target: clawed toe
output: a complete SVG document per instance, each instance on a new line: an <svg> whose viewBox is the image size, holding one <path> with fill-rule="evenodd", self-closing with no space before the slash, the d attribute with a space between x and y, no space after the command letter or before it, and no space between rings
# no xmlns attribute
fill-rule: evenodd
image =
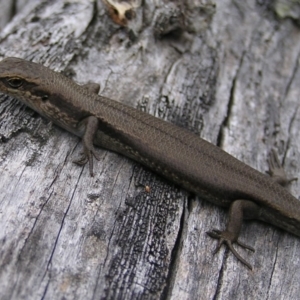
<svg viewBox="0 0 300 300"><path fill-rule="evenodd" d="M95 159L99 161L100 160L100 156L98 156L98 155L94 149L95 148L89 149L86 148L82 154L81 157L75 160L73 160L73 163L77 164L81 166L86 165L84 164L89 163L89 168L90 174L92 177L94 176L93 171L93 157L95 157Z"/></svg>
<svg viewBox="0 0 300 300"><path fill-rule="evenodd" d="M223 244L227 244L226 245L236 258L244 264L251 270L252 270L252 266L244 259L243 259L233 247L233 243L237 243L240 246L244 248L254 252L254 248L251 247L241 242L234 238L230 232L226 231L222 231L215 229L211 231L206 233L211 237L217 239L218 239L218 244L216 248L213 252L213 254L216 254L220 249L222 245Z"/></svg>
<svg viewBox="0 0 300 300"><path fill-rule="evenodd" d="M77 159L73 160L73 164L74 163L81 166L86 164L88 161L88 157L82 153L81 157L80 157Z"/></svg>

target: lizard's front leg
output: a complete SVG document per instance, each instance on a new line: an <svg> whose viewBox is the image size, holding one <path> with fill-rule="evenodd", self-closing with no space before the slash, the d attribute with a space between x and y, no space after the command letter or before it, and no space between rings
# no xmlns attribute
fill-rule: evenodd
<svg viewBox="0 0 300 300"><path fill-rule="evenodd" d="M75 163L81 165L85 165L88 161L89 163L89 168L90 174L93 178L93 156L98 160L100 160L93 145L94 138L96 134L98 129L99 123L98 119L94 116L89 116L81 122L80 126L85 126L85 131L82 139L83 145L83 152L82 157L78 159L73 161Z"/></svg>

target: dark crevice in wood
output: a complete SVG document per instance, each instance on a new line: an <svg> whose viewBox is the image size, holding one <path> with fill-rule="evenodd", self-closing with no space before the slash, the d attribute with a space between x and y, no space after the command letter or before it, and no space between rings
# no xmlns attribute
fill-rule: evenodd
<svg viewBox="0 0 300 300"><path fill-rule="evenodd" d="M183 236L184 228L186 217L187 212L186 211L186 206L184 206L180 221L180 225L178 233L171 255L171 260L169 266L168 274L166 280L166 284L161 295L160 299L162 300L167 299L171 299L172 292L177 269L178 267L178 260L180 259L181 249L180 245L182 245L183 241Z"/></svg>
<svg viewBox="0 0 300 300"><path fill-rule="evenodd" d="M94 33L95 27L96 26L99 14L98 6L97 1L94 1L93 6L93 15L88 25L87 24L86 30L83 34L84 38L84 42L83 40L82 44L85 45L89 43L87 42L94 38L91 35ZM82 49L84 49L83 47Z"/></svg>
<svg viewBox="0 0 300 300"><path fill-rule="evenodd" d="M62 218L60 227L57 234L56 238L54 242L53 248L51 252L50 256L46 265L46 270L43 276L44 279L45 277L48 272L50 277L51 276L51 272L49 272L49 270L51 267L52 260L60 237L65 223L65 221L70 209L74 196L77 191L78 180L77 183L74 187L73 192L70 199Z"/></svg>
<svg viewBox="0 0 300 300"><path fill-rule="evenodd" d="M12 1L10 12L9 21L13 19L12 18L16 15L17 11L17 0L13 0L15 1Z"/></svg>
<svg viewBox="0 0 300 300"><path fill-rule="evenodd" d="M234 97L236 86L236 81L238 77L239 71L241 68L243 61L243 60L245 53L243 53L241 57L240 62L235 75L232 81L230 92L229 100L228 102L226 115L220 127L219 133L217 139L217 147L218 145L221 149L222 148L224 136L224 128L225 128L229 126L231 114L234 103Z"/></svg>
<svg viewBox="0 0 300 300"><path fill-rule="evenodd" d="M192 194L190 196L189 194L187 205L188 212L191 213L193 209L193 202L195 201L199 201L197 195L193 194ZM200 201L202 201L201 199Z"/></svg>
<svg viewBox="0 0 300 300"><path fill-rule="evenodd" d="M276 273L276 267L278 255L279 248L278 250L279 244L279 239L281 238L276 238L278 239L274 239L274 247L275 249L274 253L275 251L274 259L273 263L270 269L271 269L271 274L268 285L268 289L270 290L272 285L273 280ZM275 243L276 240L276 245Z"/></svg>
<svg viewBox="0 0 300 300"><path fill-rule="evenodd" d="M41 296L41 300L44 300L47 294L48 289L50 282L50 277L45 287L43 295Z"/></svg>
<svg viewBox="0 0 300 300"><path fill-rule="evenodd" d="M222 148L224 136L223 132L225 127L227 127L229 123L229 120L231 115L231 111L233 106L234 100L234 94L236 83L236 76L235 76L232 81L232 85L231 85L229 101L227 107L227 112L223 122L221 126L220 127L219 133L217 139L217 146L221 147Z"/></svg>
<svg viewBox="0 0 300 300"><path fill-rule="evenodd" d="M219 276L217 280L217 287L215 291L215 293L212 299L215 300L219 299L219 296L222 284L222 280L225 275L226 278L226 271L224 269L224 259L221 267L221 268L219 272Z"/></svg>
<svg viewBox="0 0 300 300"><path fill-rule="evenodd" d="M18 261L22 261L22 255L23 251L28 251L28 249L25 249L27 242L34 233L34 230L40 217L41 217L41 214L45 208L49 201L52 196L53 192L51 192L49 196L46 198L44 203L42 204L38 214L37 215L33 224L33 225L24 242L24 244L22 248L20 250L18 258Z"/></svg>

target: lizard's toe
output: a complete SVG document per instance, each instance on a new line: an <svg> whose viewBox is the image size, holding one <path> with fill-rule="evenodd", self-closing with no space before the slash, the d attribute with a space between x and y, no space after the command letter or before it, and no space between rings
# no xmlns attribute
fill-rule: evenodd
<svg viewBox="0 0 300 300"><path fill-rule="evenodd" d="M233 247L233 243L237 243L240 246L251 251L255 250L251 247L237 240L231 232L227 231L222 231L217 229L214 229L206 234L215 239L218 239L218 244L216 248L213 253L216 254L220 249L223 244L225 244L234 255L237 259L247 266L250 270L252 270L252 266L244 259L243 259Z"/></svg>

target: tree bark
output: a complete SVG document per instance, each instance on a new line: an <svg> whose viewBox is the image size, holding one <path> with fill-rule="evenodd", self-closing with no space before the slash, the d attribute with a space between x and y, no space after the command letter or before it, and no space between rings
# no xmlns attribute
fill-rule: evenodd
<svg viewBox="0 0 300 300"><path fill-rule="evenodd" d="M79 139L45 120L17 100L0 95L0 242L0 299L256 299L298 299L300 290L300 239L270 225L257 222L246 222L241 233L241 239L256 248L255 254L236 247L243 257L254 266L251 272L224 247L216 255L211 254L217 243L205 234L213 228L225 228L226 211L190 194L123 156L98 148L102 160L94 163L95 177L91 178L87 166L82 168L71 163L81 150ZM300 166L299 135L300 118L299 114L300 74L299 69L300 31L294 16L281 14L279 2L255 0L238 1L230 0L216 1L216 6L210 1L132 1L133 8L122 16L109 2L83 0L71 1L63 0L43 1L27 0L19 7L15 1L5 2L14 6L13 15L0 25L0 58L15 56L41 63L65 74L81 84L93 81L101 84L101 94L186 128L217 145L244 162L264 173L267 169L267 157L272 148L276 148L289 176L296 177ZM299 182L294 182L289 190L299 198Z"/></svg>

